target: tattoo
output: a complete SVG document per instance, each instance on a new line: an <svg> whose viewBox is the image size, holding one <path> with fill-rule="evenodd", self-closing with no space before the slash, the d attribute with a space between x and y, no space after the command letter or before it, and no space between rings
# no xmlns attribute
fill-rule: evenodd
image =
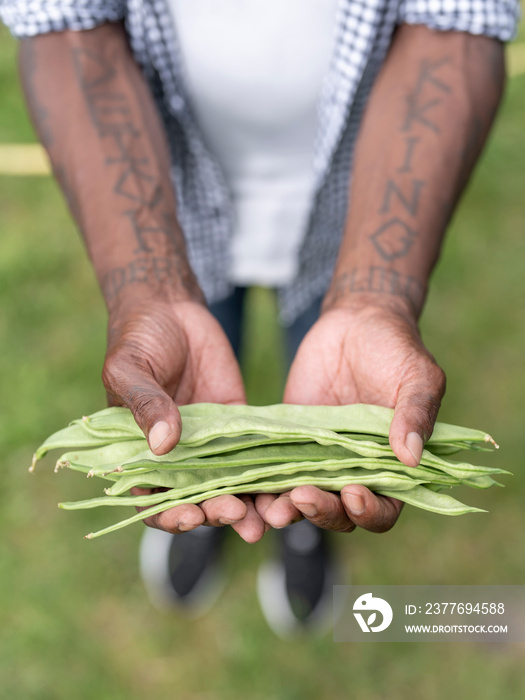
<svg viewBox="0 0 525 700"><path fill-rule="evenodd" d="M53 145L54 140L49 121L49 112L43 105L39 97L35 82L35 77L38 63L33 39L29 38L22 41L21 62L21 69L24 80L24 86L27 100L32 117L42 143L47 150Z"/></svg>
<svg viewBox="0 0 525 700"><path fill-rule="evenodd" d="M437 89L445 93L452 93L452 88L434 74L451 60L448 56L433 63L427 60L422 61L420 73L415 88L407 97L407 104L408 108L405 122L401 131L410 131L415 121L436 133L440 132L439 127L430 118L427 114L430 110L442 103L442 98L427 99L425 103L425 98L422 93L427 91L431 88Z"/></svg>
<svg viewBox="0 0 525 700"><path fill-rule="evenodd" d="M114 193L146 206L152 210L162 197L162 188L155 178L142 171L135 165L131 164L120 176L114 186Z"/></svg>
<svg viewBox="0 0 525 700"><path fill-rule="evenodd" d="M92 121L101 136L106 136L116 131L121 133L125 131L136 132L134 127L127 118L131 111L127 104L127 99L125 95L114 91L111 84L116 77L116 68L105 59L89 49L82 49L73 49L73 63L77 79L84 93Z"/></svg>
<svg viewBox="0 0 525 700"><path fill-rule="evenodd" d="M349 294L360 293L377 293L406 298L417 310L422 307L425 295L425 287L414 277L410 275L404 275L392 269L380 266L371 266L368 270L355 268L334 278L327 297L327 305L331 305Z"/></svg>
<svg viewBox="0 0 525 700"><path fill-rule="evenodd" d="M130 285L142 284L156 287L177 282L194 297L202 297L194 276L186 260L184 240L175 218L173 207L166 207L166 200L156 167L145 152L141 128L135 116L135 106L119 86L117 68L102 55L89 49L73 49L73 59L76 76L86 101L90 117L99 137L104 143L106 155L105 164L114 173L113 192L126 207L120 214L128 221L130 230L136 242L134 253L139 257L123 266L112 269L102 280L102 289L107 301L111 301L124 289ZM155 241L168 243L173 255L164 257L151 257L155 252Z"/></svg>
<svg viewBox="0 0 525 700"><path fill-rule="evenodd" d="M387 263L397 258L403 257L408 254L417 236L417 232L414 227L399 216L393 216L380 226L369 236L378 253ZM406 197L394 181L390 178L387 182L382 206L378 214L390 214L392 207L392 199L394 195L396 199L412 218L416 217L418 210L421 190L426 183L422 180L413 179L411 197Z"/></svg>
<svg viewBox="0 0 525 700"><path fill-rule="evenodd" d="M377 251L385 261L390 262L407 254L411 248L416 237L417 232L406 223L398 218L393 218L384 224L371 235L370 237Z"/></svg>
<svg viewBox="0 0 525 700"><path fill-rule="evenodd" d="M415 137L410 137L405 140L407 147L405 157L403 164L397 171L399 173L407 173L411 172L411 162L414 149L417 143L419 143L419 138Z"/></svg>
<svg viewBox="0 0 525 700"><path fill-rule="evenodd" d="M416 217L421 189L425 185L425 181L421 180L412 180L412 194L410 200L406 197L393 180L391 179L387 181L385 194L383 204L378 213L388 213L391 208L391 201L392 195L395 195L399 201L412 217Z"/></svg>
<svg viewBox="0 0 525 700"><path fill-rule="evenodd" d="M172 285L174 279L180 280L185 291L195 293L195 280L190 270L180 259L173 257L157 257L139 257L122 266L114 268L105 275L101 282L101 287L107 302L113 301L123 289L130 285L143 284L149 287L161 287L165 285Z"/></svg>
<svg viewBox="0 0 525 700"><path fill-rule="evenodd" d="M181 252L179 242L174 232L174 227L169 225L161 226L141 225L139 221L140 210L136 211L125 211L125 213L130 219L138 245L134 253L150 253L155 251L149 246L146 241L147 234L161 234L171 241L173 249L178 253Z"/></svg>
<svg viewBox="0 0 525 700"><path fill-rule="evenodd" d="M426 183L423 179L412 178L409 191L406 183L405 175L412 172L412 164L416 148L420 142L420 137L410 134L405 140L405 149L403 161L396 171L396 176L387 180L384 192L382 205L377 213L392 215L368 236L384 262L391 262L408 254L417 238L418 234L414 221L418 212L422 190ZM402 132L412 132L418 124L439 134L439 127L431 120L427 113L434 107L442 102L442 98L433 96L436 91L447 94L452 92L451 87L436 73L451 61L449 57L445 57L433 63L426 59L421 62L420 70L414 88L407 97L408 108L404 124L401 128ZM402 180L403 186L398 182Z"/></svg>
<svg viewBox="0 0 525 700"><path fill-rule="evenodd" d="M126 94L118 91L114 85L117 75L116 67L104 57L90 50L84 48L73 50L73 58L76 75L85 97L92 122L108 150L105 162L108 167L112 167L115 171L113 191L116 195L139 206L137 210L125 210L123 216L128 217L141 252L150 250L144 242L143 233L152 232L163 233L172 244L176 239L175 231L166 226L156 227L139 225L138 218L148 213L154 213L157 220L159 216L158 208L163 205L163 194L162 187L148 157L141 150L141 132L133 118L133 109ZM160 213L161 217L169 220L169 215Z"/></svg>

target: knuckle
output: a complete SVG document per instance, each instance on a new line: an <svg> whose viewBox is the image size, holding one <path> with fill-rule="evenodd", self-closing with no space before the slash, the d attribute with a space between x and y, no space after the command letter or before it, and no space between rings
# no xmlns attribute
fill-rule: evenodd
<svg viewBox="0 0 525 700"><path fill-rule="evenodd" d="M413 372L409 379L404 386L398 407L406 418L410 418L410 423L420 426L426 440L430 438L446 387L446 376L443 370L429 356L417 372Z"/></svg>
<svg viewBox="0 0 525 700"><path fill-rule="evenodd" d="M445 391L446 385L446 377L445 373L439 365L435 361L431 361L427 369L427 384L434 389L433 390L436 397L439 402Z"/></svg>
<svg viewBox="0 0 525 700"><path fill-rule="evenodd" d="M113 393L120 383L122 377L122 373L119 368L119 361L113 356L107 356L103 366L102 375L102 380L105 387L108 391Z"/></svg>
<svg viewBox="0 0 525 700"><path fill-rule="evenodd" d="M390 499L381 496L380 500L381 508L375 520L371 521L370 525L367 529L376 533L383 533L389 531L394 526L398 519L401 509L402 504L398 507L395 502Z"/></svg>
<svg viewBox="0 0 525 700"><path fill-rule="evenodd" d="M159 401L157 395L152 395L143 389L140 389L140 393L133 393L133 389L124 396L126 404L135 416L140 418L144 424L149 425L153 420L153 415L158 413L159 409Z"/></svg>
<svg viewBox="0 0 525 700"><path fill-rule="evenodd" d="M346 518L347 519L342 519L334 525L333 523L331 527L327 527L324 529L329 529L336 532L345 533L349 533L354 531L357 527L355 523Z"/></svg>

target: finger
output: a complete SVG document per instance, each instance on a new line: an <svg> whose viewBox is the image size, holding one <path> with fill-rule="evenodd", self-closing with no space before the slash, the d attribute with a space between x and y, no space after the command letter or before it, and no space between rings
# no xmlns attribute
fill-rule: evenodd
<svg viewBox="0 0 525 700"><path fill-rule="evenodd" d="M285 527L290 524L299 520L303 517L301 513L291 500L288 492L279 495L266 509L264 516L265 521L273 528L280 529Z"/></svg>
<svg viewBox="0 0 525 700"><path fill-rule="evenodd" d="M206 524L214 526L218 526L231 525L240 521L246 516L247 510L246 504L238 497L231 495L222 495L202 502L200 506L206 518Z"/></svg>
<svg viewBox="0 0 525 700"><path fill-rule="evenodd" d="M344 486L341 492L341 499L349 518L359 527L374 532L386 532L395 524L403 506L402 502L397 499L376 495L364 486L356 485Z"/></svg>
<svg viewBox="0 0 525 700"><path fill-rule="evenodd" d="M191 504L184 504L170 509L158 514L145 518L143 522L150 527L166 531L174 534L178 534L192 530L203 524L205 520L205 516L203 512L197 505ZM139 511L148 509L137 508Z"/></svg>
<svg viewBox="0 0 525 700"><path fill-rule="evenodd" d="M126 406L131 410L137 423L146 436L151 450L158 455L165 454L174 448L180 438L182 427L181 416L174 402L155 380L152 370L144 359L135 356L121 348L107 354L102 377L112 404Z"/></svg>
<svg viewBox="0 0 525 700"><path fill-rule="evenodd" d="M411 380L401 384L390 428L389 438L391 446L398 459L408 466L417 466L420 462L424 444L431 436L445 390L446 382L445 375L439 366L429 359L423 370L418 372Z"/></svg>
<svg viewBox="0 0 525 700"><path fill-rule="evenodd" d="M232 523L232 527L242 539L249 543L255 543L261 539L269 527L263 520L256 510L254 502L250 496L245 495L238 497L246 504L246 514L243 519L236 523Z"/></svg>
<svg viewBox="0 0 525 700"><path fill-rule="evenodd" d="M254 502L256 510L265 523L266 521L265 514L267 509L273 501L277 500L278 494L263 493L261 494L256 494Z"/></svg>
<svg viewBox="0 0 525 700"><path fill-rule="evenodd" d="M302 514L306 518L315 525L323 529L341 532L351 532L356 526L350 518L342 503L339 495L324 491L316 487L310 486L299 486L292 490L290 494L291 501Z"/></svg>

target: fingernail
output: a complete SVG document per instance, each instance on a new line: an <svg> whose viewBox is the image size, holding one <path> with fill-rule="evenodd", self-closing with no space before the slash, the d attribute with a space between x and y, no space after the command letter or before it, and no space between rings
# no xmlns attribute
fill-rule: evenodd
<svg viewBox="0 0 525 700"><path fill-rule="evenodd" d="M347 492L343 495L345 495L345 502L349 511L354 515L360 515L364 512L365 508L365 504L364 500L362 496Z"/></svg>
<svg viewBox="0 0 525 700"><path fill-rule="evenodd" d="M169 424L164 421L157 421L154 425L150 431L148 438L150 446L152 450L158 449L165 441L170 434L171 430Z"/></svg>
<svg viewBox="0 0 525 700"><path fill-rule="evenodd" d="M307 517L315 517L318 513L316 506L310 503L300 503L296 502L295 504L297 508L301 511L301 513Z"/></svg>
<svg viewBox="0 0 525 700"><path fill-rule="evenodd" d="M178 530L182 532L186 532L195 529L195 525L182 522L178 524Z"/></svg>
<svg viewBox="0 0 525 700"><path fill-rule="evenodd" d="M410 432L407 436L405 441L405 445L416 461L417 464L419 464L422 455L423 447L423 442L421 436L415 432Z"/></svg>
<svg viewBox="0 0 525 700"><path fill-rule="evenodd" d="M231 525L238 522L240 521L238 519L220 518L219 519L219 523L220 523L223 525Z"/></svg>

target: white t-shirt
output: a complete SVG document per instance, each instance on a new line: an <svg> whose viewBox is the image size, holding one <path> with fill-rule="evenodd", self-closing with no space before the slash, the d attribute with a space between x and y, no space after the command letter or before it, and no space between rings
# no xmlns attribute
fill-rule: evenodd
<svg viewBox="0 0 525 700"><path fill-rule="evenodd" d="M180 45L186 83L193 110L207 146L222 167L231 193L235 216L231 253L230 282L240 285L280 286L292 280L297 270L299 251L312 202L314 141L317 121L317 106L324 77L327 73L333 49L337 0L169 0Z"/></svg>

